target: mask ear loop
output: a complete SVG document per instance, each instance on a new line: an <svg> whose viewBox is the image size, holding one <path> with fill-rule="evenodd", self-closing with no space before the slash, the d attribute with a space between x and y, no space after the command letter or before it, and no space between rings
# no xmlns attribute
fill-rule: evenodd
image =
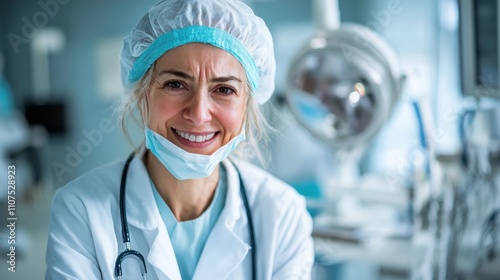
<svg viewBox="0 0 500 280"><path fill-rule="evenodd" d="M140 104L138 104L139 110L141 114L143 129L147 127L148 126L150 117L149 102L150 89L153 78L154 71L156 63L156 60L146 72L144 75L147 79L146 81L140 81L143 82L147 82L147 88L143 98L140 100Z"/></svg>
<svg viewBox="0 0 500 280"><path fill-rule="evenodd" d="M145 94L145 98L142 101L140 105L141 117L143 121L143 125L145 129L148 125L150 116L149 107L149 92Z"/></svg>
<svg viewBox="0 0 500 280"><path fill-rule="evenodd" d="M252 114L255 106L259 106L253 95L253 94L250 83L246 79L246 95L247 99L245 111L243 129L245 129L245 133L246 135L250 135L252 133L251 128L251 121L256 122L255 116ZM249 117L250 117L253 116L253 120L249 121Z"/></svg>
<svg viewBox="0 0 500 280"><path fill-rule="evenodd" d="M238 135L244 132L247 140L246 140L242 142L246 142L248 139L247 137L251 134L250 128L251 128L248 120L249 118L251 107L253 102L254 102L250 88L250 86L247 79L245 89L246 99L247 97L244 113L243 121Z"/></svg>
<svg viewBox="0 0 500 280"><path fill-rule="evenodd" d="M148 103L149 95L149 90L145 95L140 101L140 104L138 104L138 107L140 114L142 122L142 130L144 130L147 126L148 128L149 118L149 101ZM145 147L146 143L146 139L144 139L141 144L140 147ZM147 152L146 155L148 154Z"/></svg>

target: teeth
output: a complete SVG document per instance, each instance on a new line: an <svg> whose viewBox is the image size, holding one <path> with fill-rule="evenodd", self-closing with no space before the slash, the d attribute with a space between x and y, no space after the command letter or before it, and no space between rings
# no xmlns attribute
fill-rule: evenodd
<svg viewBox="0 0 500 280"><path fill-rule="evenodd" d="M183 138L188 140L192 142L196 142L199 143L207 141L211 139L215 136L215 133L213 133L206 135L200 136L199 134L198 136L189 134L178 130L175 130L175 132Z"/></svg>

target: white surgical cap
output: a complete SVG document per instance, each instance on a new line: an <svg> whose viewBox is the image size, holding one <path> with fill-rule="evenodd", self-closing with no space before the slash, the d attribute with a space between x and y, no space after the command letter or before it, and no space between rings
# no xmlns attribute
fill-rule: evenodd
<svg viewBox="0 0 500 280"><path fill-rule="evenodd" d="M138 24L125 39L120 58L122 83L127 87L141 79L144 74L158 58L167 51L182 45L195 42L211 44L230 53L242 64L255 99L261 104L265 103L270 97L274 91L275 65L272 37L263 20L254 14L248 6L238 0L168 0L160 2L151 8Z"/></svg>

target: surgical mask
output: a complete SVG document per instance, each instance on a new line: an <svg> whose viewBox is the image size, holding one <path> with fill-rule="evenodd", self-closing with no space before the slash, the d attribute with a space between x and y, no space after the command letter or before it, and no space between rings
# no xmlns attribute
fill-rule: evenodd
<svg viewBox="0 0 500 280"><path fill-rule="evenodd" d="M221 147L211 155L194 154L188 152L174 144L148 127L145 128L146 141L146 147L150 150L175 178L182 180L207 177L213 172L217 165L229 155L241 142L245 140L245 133L243 128L240 134L234 138L225 145Z"/></svg>

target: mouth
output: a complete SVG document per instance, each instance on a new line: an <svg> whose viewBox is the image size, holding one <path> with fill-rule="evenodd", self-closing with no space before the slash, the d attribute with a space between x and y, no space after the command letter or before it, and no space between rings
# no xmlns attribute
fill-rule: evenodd
<svg viewBox="0 0 500 280"><path fill-rule="evenodd" d="M202 133L196 133L196 134L184 132L173 128L172 129L177 135L186 140L193 143L201 143L206 142L212 139L218 132Z"/></svg>

